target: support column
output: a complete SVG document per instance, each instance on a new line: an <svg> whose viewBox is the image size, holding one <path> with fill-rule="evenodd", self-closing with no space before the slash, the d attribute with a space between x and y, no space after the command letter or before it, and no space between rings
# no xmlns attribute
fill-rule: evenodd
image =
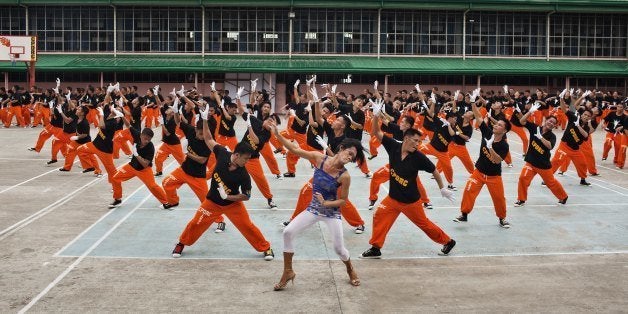
<svg viewBox="0 0 628 314"><path fill-rule="evenodd" d="M468 10L468 9L463 13L462 38L462 54L463 60L466 60L466 22L467 18L466 18Z"/></svg>
<svg viewBox="0 0 628 314"><path fill-rule="evenodd" d="M115 6L111 6L113 7L113 49L114 57L117 56L117 9Z"/></svg>
<svg viewBox="0 0 628 314"><path fill-rule="evenodd" d="M9 91L9 83L8 72L4 72L4 84L5 90Z"/></svg>
<svg viewBox="0 0 628 314"><path fill-rule="evenodd" d="M201 7L202 13L201 11L202 23L202 32L201 36L202 46L201 53L203 57L205 56L205 52L206 34L206 20L205 22L206 16L206 11L204 7Z"/></svg>
<svg viewBox="0 0 628 314"><path fill-rule="evenodd" d="M380 59L381 47L381 13L382 9L380 8L378 11L378 16L377 33L377 37L376 41L377 45L376 44L377 54L377 58Z"/></svg>
<svg viewBox="0 0 628 314"><path fill-rule="evenodd" d="M481 75L477 75L477 84L476 88L480 88L481 84Z"/></svg>
<svg viewBox="0 0 628 314"><path fill-rule="evenodd" d="M27 63L29 86L30 87L31 87L35 86L36 82L35 71L35 66L36 62L35 61L31 61Z"/></svg>
<svg viewBox="0 0 628 314"><path fill-rule="evenodd" d="M103 88L104 86L104 73L102 72L100 72L100 87Z"/></svg>
<svg viewBox="0 0 628 314"><path fill-rule="evenodd" d="M556 12L554 11L547 13L546 22L546 61L549 61L550 59L550 15L551 15Z"/></svg>
<svg viewBox="0 0 628 314"><path fill-rule="evenodd" d="M292 56L293 46L293 22L295 15L295 13L291 11L289 13L289 45L288 50L289 58L293 57Z"/></svg>

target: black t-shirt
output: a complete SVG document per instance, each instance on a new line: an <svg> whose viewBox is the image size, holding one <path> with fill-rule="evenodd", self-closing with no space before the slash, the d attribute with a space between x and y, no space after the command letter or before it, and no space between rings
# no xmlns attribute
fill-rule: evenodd
<svg viewBox="0 0 628 314"><path fill-rule="evenodd" d="M177 125L175 121L173 116L173 118L164 121L163 127L166 129L169 134L170 135L166 135L162 130L162 141L166 144L171 145L175 145L180 144L180 140L176 133L175 134Z"/></svg>
<svg viewBox="0 0 628 314"><path fill-rule="evenodd" d="M401 156L401 150L402 144L389 137L384 136L382 140L382 144L386 150L389 156L390 172L390 190L389 194L391 198L402 203L413 203L417 201L421 198L416 182L418 171L421 170L431 173L435 171L435 166L425 155L418 151L408 154L402 161Z"/></svg>
<svg viewBox="0 0 628 314"><path fill-rule="evenodd" d="M351 138L359 140L361 140L363 135L363 129L359 129L355 127L351 122L349 126L345 131L345 135L347 138ZM361 110L356 111L358 112L351 111L347 114L353 119L354 122L363 126L364 126L365 122L365 115L363 111Z"/></svg>
<svg viewBox="0 0 628 314"><path fill-rule="evenodd" d="M512 115L511 116L510 121L514 126L523 127L523 126L520 121L521 117L522 117L524 112L525 112L525 109L523 104L519 102L515 102L513 105L513 107L521 109L522 113L517 112L516 109L514 110Z"/></svg>
<svg viewBox="0 0 628 314"><path fill-rule="evenodd" d="M77 122L75 121L79 118L76 115L75 110L72 110L68 111L64 111L64 113L68 118L72 119L72 122L66 123L68 122L63 121L63 131L64 133L73 134L73 136L76 132L76 128Z"/></svg>
<svg viewBox="0 0 628 314"><path fill-rule="evenodd" d="M528 149L524 160L529 163L535 167L542 169L551 169L551 164L550 159L551 155L550 151L553 149L556 143L556 137L552 130L548 130L546 133L542 134L542 137L547 140L551 143L551 148L548 149L542 142L539 138L538 140L535 135L537 131L542 132L542 127L539 126L531 122L527 122L525 126L528 130L530 135L530 140Z"/></svg>
<svg viewBox="0 0 628 314"><path fill-rule="evenodd" d="M329 123L325 120L323 124L323 127L327 136L327 144L331 151L335 153L336 152L337 152L338 147L342 141L346 138L344 134L339 135L341 136L336 137L330 123Z"/></svg>
<svg viewBox="0 0 628 314"><path fill-rule="evenodd" d="M606 125L605 131L606 131L610 133L615 133L616 131L616 127L624 126L623 125L624 120L626 116L624 113L622 116L618 116L616 112L614 111L608 114L604 119L604 120L607 124Z"/></svg>
<svg viewBox="0 0 628 314"><path fill-rule="evenodd" d="M471 124L467 124L469 125L463 126L463 119L459 118L458 119L458 120L454 127L454 131L471 138L473 132L473 128ZM453 142L459 145L466 145L467 140L465 140L461 137L457 135L453 135L452 140Z"/></svg>
<svg viewBox="0 0 628 314"><path fill-rule="evenodd" d="M215 136L216 133L215 132L218 125L218 121L216 117L218 117L215 115L209 115L208 118L207 122L211 136Z"/></svg>
<svg viewBox="0 0 628 314"><path fill-rule="evenodd" d="M393 139L399 141L403 141L403 138L404 132L400 130L400 126L394 123L388 123L388 129L389 133L391 133Z"/></svg>
<svg viewBox="0 0 628 314"><path fill-rule="evenodd" d="M211 177L212 182L207 195L206 198L219 205L228 205L235 202L222 199L218 191L218 184L221 184L228 195L236 195L242 193L250 196L251 190L252 189L250 176L244 167L238 167L232 171L229 171L229 166L231 162L231 157L232 153L227 151L222 145L215 145L213 151L216 157L216 165L213 173Z"/></svg>
<svg viewBox="0 0 628 314"><path fill-rule="evenodd" d="M588 136L583 136L580 132L578 128L576 127L575 122L577 118L575 114L571 111L567 111L566 114L568 118L568 123L566 128L561 139L561 141L565 142L570 148L574 150L578 150L580 145ZM583 129L587 130L589 128L584 125Z"/></svg>
<svg viewBox="0 0 628 314"><path fill-rule="evenodd" d="M118 123L117 123L116 119L109 119L105 121L105 128L99 128L98 132L93 141L94 146L102 152L111 154L113 151L113 138L118 127Z"/></svg>
<svg viewBox="0 0 628 314"><path fill-rule="evenodd" d="M437 118L433 118L433 128L434 136L430 139L430 143L437 151L442 152L447 152L449 143L452 139L449 133L449 128L443 124L441 120Z"/></svg>
<svg viewBox="0 0 628 314"><path fill-rule="evenodd" d="M63 118L56 108L56 102L55 102L50 120L51 125L58 128L63 128L63 123L64 125Z"/></svg>
<svg viewBox="0 0 628 314"><path fill-rule="evenodd" d="M431 117L425 113L421 113L424 117L423 126L426 130L431 131L433 132L434 130L434 119L435 118Z"/></svg>
<svg viewBox="0 0 628 314"><path fill-rule="evenodd" d="M270 139L271 135L269 131L263 127L263 122L257 118L252 115L243 112L243 118L246 118L247 115L251 122L251 126L254 132L258 139L258 143L256 145L249 136L250 133L248 128L243 136L241 141L248 143L254 150L254 152L251 156L251 158L259 158L260 155L259 152Z"/></svg>
<svg viewBox="0 0 628 314"><path fill-rule="evenodd" d="M492 176L501 175L501 163L495 164L489 160L491 155L484 139L490 139L493 134L492 128L486 125L486 123L482 122L479 127L482 134L481 147L479 156L475 164L476 169L485 175ZM492 148L503 160L509 152L509 146L504 137L502 140L498 142L493 143Z"/></svg>
<svg viewBox="0 0 628 314"><path fill-rule="evenodd" d="M309 119L308 118L309 112L305 110L306 104L289 104L289 108L294 110L295 112L296 117L294 121L291 125L291 129L300 134L305 134L306 132L307 127L309 123ZM300 125L296 120L296 118L298 118L306 122L302 125Z"/></svg>
<svg viewBox="0 0 628 314"><path fill-rule="evenodd" d="M129 163L135 170L141 171L146 168L152 167L152 161L155 154L155 150L154 146L152 142L146 143L148 144L141 148L139 146L141 142L140 131L133 127L129 128L135 143L131 145L136 145L137 152L139 156L149 161L149 163L147 167L142 166L134 155Z"/></svg>
<svg viewBox="0 0 628 314"><path fill-rule="evenodd" d="M235 137L236 135L234 128L234 125L236 121L236 115L232 115L230 116L231 120L226 119L224 115L223 115L218 128L218 134L223 136L230 137Z"/></svg>
<svg viewBox="0 0 628 314"><path fill-rule="evenodd" d="M182 121L179 126L184 133L188 141L188 144L186 150L188 152L192 152L199 156L204 157L210 157L211 151L207 146L204 140L196 138L196 132L194 127ZM181 166L182 170L187 174L193 177L200 178L205 178L206 174L206 167L207 161L201 164L191 159L186 157Z"/></svg>
<svg viewBox="0 0 628 314"><path fill-rule="evenodd" d="M91 141L90 132L90 127L89 122L85 119L83 119L79 122L77 122L76 129L76 133L80 135L85 134L88 136L79 139L75 142L79 144L84 144L89 142Z"/></svg>
<svg viewBox="0 0 628 314"><path fill-rule="evenodd" d="M320 136L322 139L324 131L324 126L317 123L317 127L314 127L310 124L306 134L306 143L311 147L318 150L323 150L323 148L316 140L316 136Z"/></svg>

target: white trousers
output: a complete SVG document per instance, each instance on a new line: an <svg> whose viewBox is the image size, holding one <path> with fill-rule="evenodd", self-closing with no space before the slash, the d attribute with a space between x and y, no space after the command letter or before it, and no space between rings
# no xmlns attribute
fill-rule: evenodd
<svg viewBox="0 0 628 314"><path fill-rule="evenodd" d="M341 219L327 217L315 215L306 210L297 215L293 220L292 219L283 232L284 244L284 252L294 253L294 240L296 236L304 231L305 229L318 222L323 222L326 224L331 236L335 252L339 256L342 261L348 261L350 257L348 250L345 248L344 243Z"/></svg>

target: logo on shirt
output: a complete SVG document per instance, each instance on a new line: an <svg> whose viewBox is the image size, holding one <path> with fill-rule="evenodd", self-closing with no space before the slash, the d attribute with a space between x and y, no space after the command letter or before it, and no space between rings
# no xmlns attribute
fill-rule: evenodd
<svg viewBox="0 0 628 314"><path fill-rule="evenodd" d="M228 131L230 130L230 127L226 124L224 120L221 120L221 123L224 129Z"/></svg>
<svg viewBox="0 0 628 314"><path fill-rule="evenodd" d="M390 170L390 174L393 179L397 182L404 187L407 187L408 183L408 180L398 175L395 170L391 168Z"/></svg>
<svg viewBox="0 0 628 314"><path fill-rule="evenodd" d="M543 155L545 151L536 141L532 141L531 145L539 154Z"/></svg>
<svg viewBox="0 0 628 314"><path fill-rule="evenodd" d="M217 172L216 171L213 175L213 178L217 184L220 184L228 195L230 195L232 191L229 187L226 186L221 178Z"/></svg>

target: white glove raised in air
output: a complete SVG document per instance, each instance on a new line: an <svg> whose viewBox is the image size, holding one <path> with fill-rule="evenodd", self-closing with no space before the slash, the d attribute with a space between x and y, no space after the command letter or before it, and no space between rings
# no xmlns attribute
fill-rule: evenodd
<svg viewBox="0 0 628 314"><path fill-rule="evenodd" d="M316 142L324 149L322 150L326 150L328 147L327 143L325 142L323 138L320 137L320 135L317 135L315 138Z"/></svg>
<svg viewBox="0 0 628 314"><path fill-rule="evenodd" d="M537 130L536 134L533 135L538 139L542 139L543 138L541 132L541 127L539 126L537 126Z"/></svg>
<svg viewBox="0 0 628 314"><path fill-rule="evenodd" d="M105 117L104 116L103 108L101 107L96 108L97 111L101 117Z"/></svg>
<svg viewBox="0 0 628 314"><path fill-rule="evenodd" d="M179 103L179 99L177 98L176 97L173 103L172 107L171 107L174 112L174 113L178 113L179 111L179 106L178 108Z"/></svg>
<svg viewBox="0 0 628 314"><path fill-rule="evenodd" d="M315 75L310 78L312 79L306 80L306 84L309 88L316 80L316 75Z"/></svg>
<svg viewBox="0 0 628 314"><path fill-rule="evenodd" d="M316 88L314 85L310 90L310 92L312 96L314 102L318 102L319 100Z"/></svg>
<svg viewBox="0 0 628 314"><path fill-rule="evenodd" d="M57 90L60 86L61 82L60 78L56 78L56 88Z"/></svg>
<svg viewBox="0 0 628 314"><path fill-rule="evenodd" d="M559 94L559 98L564 98L565 94L566 96L567 89L565 89Z"/></svg>
<svg viewBox="0 0 628 314"><path fill-rule="evenodd" d="M335 84L331 86L331 91L334 95L335 93L337 88L337 84Z"/></svg>
<svg viewBox="0 0 628 314"><path fill-rule="evenodd" d="M534 112L538 111L538 110L541 106L541 104L537 102L536 102L530 107L529 111L530 113L534 113Z"/></svg>
<svg viewBox="0 0 628 314"><path fill-rule="evenodd" d="M484 138L484 139L486 142L486 146L488 147L492 147L493 142L494 142L495 135L494 134L488 139Z"/></svg>
<svg viewBox="0 0 628 314"><path fill-rule="evenodd" d="M172 95L174 97L178 96L177 95L176 88L173 87L172 92L171 90L170 95Z"/></svg>
<svg viewBox="0 0 628 314"><path fill-rule="evenodd" d="M209 105L206 105L204 109L205 110L200 110L200 115L201 119L206 120L208 120L209 112Z"/></svg>
<svg viewBox="0 0 628 314"><path fill-rule="evenodd" d="M374 91L377 91L378 89L378 81L376 81L378 80L374 81Z"/></svg>
<svg viewBox="0 0 628 314"><path fill-rule="evenodd" d="M179 97L183 97L184 96L184 92L185 90L184 85L182 85L180 90L176 92Z"/></svg>
<svg viewBox="0 0 628 314"><path fill-rule="evenodd" d="M441 189L440 190L442 197L446 198L447 199L452 203L454 203L455 199L454 195L453 197L453 192L446 187L445 187Z"/></svg>
<svg viewBox="0 0 628 314"><path fill-rule="evenodd" d="M504 85L503 88L505 94L509 94L509 92L508 85Z"/></svg>
<svg viewBox="0 0 628 314"><path fill-rule="evenodd" d="M236 99L240 99L244 92L245 88L243 87L239 87L237 92L236 95Z"/></svg>
<svg viewBox="0 0 628 314"><path fill-rule="evenodd" d="M298 88L298 86L300 83L300 79L297 79L294 85L294 88Z"/></svg>
<svg viewBox="0 0 628 314"><path fill-rule="evenodd" d="M372 103L373 113L375 116L379 116L384 107L384 101L381 99L377 99L376 101Z"/></svg>
<svg viewBox="0 0 628 314"><path fill-rule="evenodd" d="M160 86L159 85L155 85L157 86L153 87L153 93L156 97L158 95Z"/></svg>
<svg viewBox="0 0 628 314"><path fill-rule="evenodd" d="M454 94L454 101L457 101L458 99L458 98L460 91L458 90L456 90Z"/></svg>
<svg viewBox="0 0 628 314"><path fill-rule="evenodd" d="M213 81L210 85L211 91L214 92L216 91L216 83Z"/></svg>
<svg viewBox="0 0 628 314"><path fill-rule="evenodd" d="M256 78L255 80L251 80L251 92L257 91L256 90L256 88L258 79Z"/></svg>
<svg viewBox="0 0 628 314"><path fill-rule="evenodd" d="M447 120L443 118L439 118L443 125L444 126L449 126L450 124Z"/></svg>
<svg viewBox="0 0 628 314"><path fill-rule="evenodd" d="M420 88L420 86L421 85L417 84L416 83L415 88L418 93L421 93L422 92Z"/></svg>
<svg viewBox="0 0 628 314"><path fill-rule="evenodd" d="M165 124L164 123L163 115L161 114L159 114L157 119L159 124L161 125Z"/></svg>

